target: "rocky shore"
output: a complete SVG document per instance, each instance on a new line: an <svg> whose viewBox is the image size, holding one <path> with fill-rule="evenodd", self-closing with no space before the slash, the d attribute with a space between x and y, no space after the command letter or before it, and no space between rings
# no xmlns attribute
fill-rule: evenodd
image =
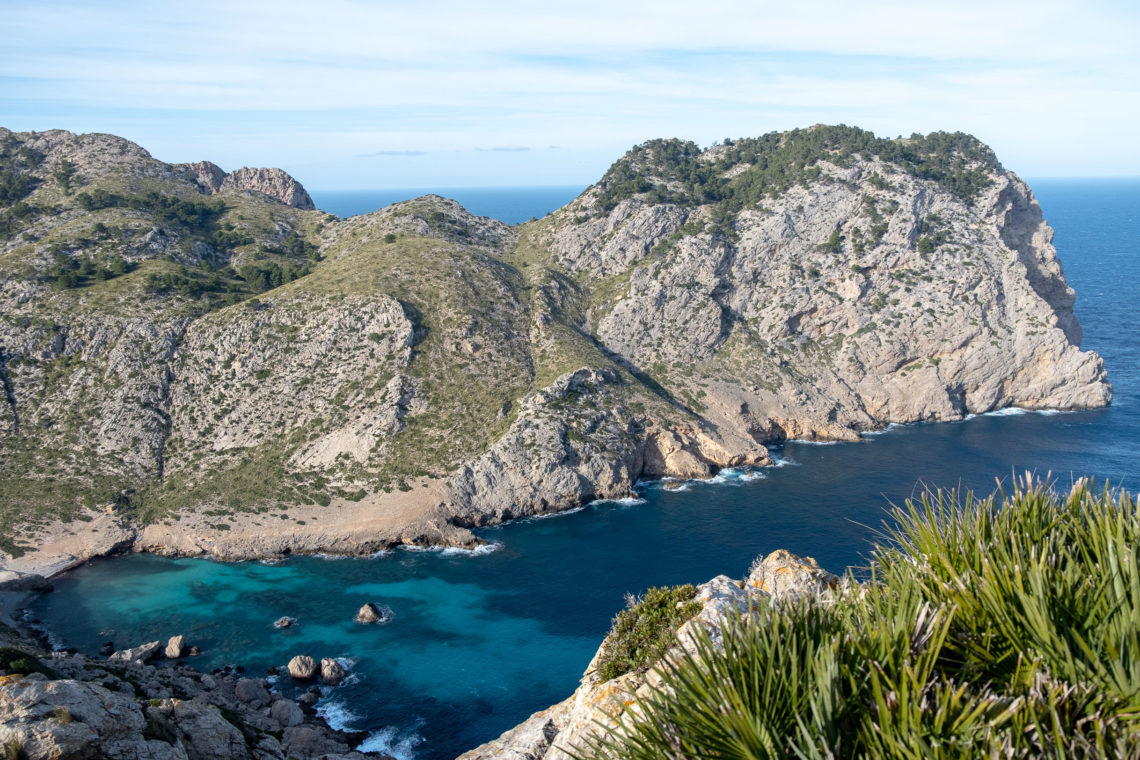
<svg viewBox="0 0 1140 760"><path fill-rule="evenodd" d="M366 734L333 731L313 709L319 687L313 687L296 701L276 692L270 679L246 674L241 666L230 666L203 674L178 659L191 651L181 636L173 637L164 649L159 641L97 657L71 652L49 651L14 613L34 595L50 589L50 582L39 576L12 577L6 572L0 576L0 749L23 760L76 760L91 758L128 760L384 760L384 753L357 751ZM335 661L325 659L320 670L325 687L335 686L345 674Z"/></svg>

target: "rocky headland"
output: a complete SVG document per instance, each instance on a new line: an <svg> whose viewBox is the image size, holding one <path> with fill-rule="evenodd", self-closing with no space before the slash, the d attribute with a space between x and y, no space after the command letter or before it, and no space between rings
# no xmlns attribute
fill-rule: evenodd
<svg viewBox="0 0 1140 760"><path fill-rule="evenodd" d="M456 202L430 195L343 221L315 209L301 185L279 169L224 172L212 163L166 164L115 136L0 132L0 566L50 575L96 555L135 550L238 559L306 552L364 553L396 544L475 545L472 527L631 494L639 477L707 478L722 468L768 465L767 444L787 439L850 440L894 422L954 420L1007 407L1076 409L1104 406L1112 395L1100 357L1079 349L1081 333L1049 228L1029 188L974 137L943 133L886 141L858 129L821 126L712 146L660 139L635 147L579 198L545 218L514 227L466 213Z"/></svg>

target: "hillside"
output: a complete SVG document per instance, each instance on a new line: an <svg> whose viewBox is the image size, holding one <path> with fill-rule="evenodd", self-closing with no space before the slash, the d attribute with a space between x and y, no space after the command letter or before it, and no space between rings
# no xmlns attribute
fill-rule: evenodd
<svg viewBox="0 0 1140 760"><path fill-rule="evenodd" d="M574 202L544 219L513 227L471 215L451 200L429 196L342 221L314 209L303 188L282 171L163 164L132 143L107 135L0 132L0 373L7 401L0 409L0 530L10 566L55 564L123 547L235 557L302 551L366 552L396 542L470 544L465 528L629 494L638 477L707 477L723 467L767 464L766 443L789 438L852 440L892 422L947 420L1006 407L1083 408L1107 405L1112 396L1100 357L1079 350L1080 330L1047 224L1029 188L972 137L944 133L887 141L850 127L817 127L700 149L689 142L658 140L635 147Z"/></svg>

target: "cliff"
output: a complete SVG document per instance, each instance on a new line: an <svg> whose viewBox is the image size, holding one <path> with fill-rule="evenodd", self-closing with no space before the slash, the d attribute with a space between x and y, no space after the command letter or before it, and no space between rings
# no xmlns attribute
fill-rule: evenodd
<svg viewBox="0 0 1140 760"><path fill-rule="evenodd" d="M766 465L766 443L791 438L851 440L893 422L952 419L1006 407L1081 408L1107 405L1112 395L1100 357L1079 349L1080 330L1049 229L1029 188L972 137L941 134L889 141L846 127L816 127L708 148L663 139L634 148L573 203L546 218L515 227L471 215L452 201L432 195L343 221L306 207L304 190L277 170L224 172L212 164L167 165L126 140L106 135L0 132L0 375L5 393L0 409L0 534L8 568L58 570L95 553L130 548L237 558L322 549L354 554L396 543L474 543L469 527L630 494L638 477L708 477L722 467Z"/></svg>

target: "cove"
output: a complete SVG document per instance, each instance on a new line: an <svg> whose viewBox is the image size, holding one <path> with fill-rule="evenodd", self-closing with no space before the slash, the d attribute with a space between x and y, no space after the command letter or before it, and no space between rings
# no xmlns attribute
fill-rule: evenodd
<svg viewBox="0 0 1140 760"><path fill-rule="evenodd" d="M832 571L865 565L889 503L900 503L927 485L987 492L1017 471L1052 472L1063 488L1072 475L1094 475L1135 490L1140 483L1140 339L1128 296L1140 276L1140 182L1034 182L1048 220L1057 228L1057 244L1070 284L1078 291L1077 312L1085 331L1084 346L1102 353L1117 395L1111 408L1091 412L990 414L958 423L897 427L856 444L817 445L790 443L773 451L783 464L757 473L735 473L677 491L646 484L637 502L601 502L571 514L523 521L481 531L493 551L397 551L365 559L298 557L275 564L232 564L138 556L94 562L57 581L57 590L39 599L33 611L60 642L92 655L107 637L122 647L182 633L204 653L191 662L202 669L240 662L254 675L299 653L352 659L352 678L342 687L326 690L320 706L334 723L370 732L365 746L415 758L451 758L515 725L531 713L568 697L626 595L652 586L705 580L721 572L739 578L756 555L780 548L813 556ZM352 616L365 600L391 606L395 619L385 626L358 626ZM283 614L299 618L297 627L278 631L270 624Z"/></svg>

